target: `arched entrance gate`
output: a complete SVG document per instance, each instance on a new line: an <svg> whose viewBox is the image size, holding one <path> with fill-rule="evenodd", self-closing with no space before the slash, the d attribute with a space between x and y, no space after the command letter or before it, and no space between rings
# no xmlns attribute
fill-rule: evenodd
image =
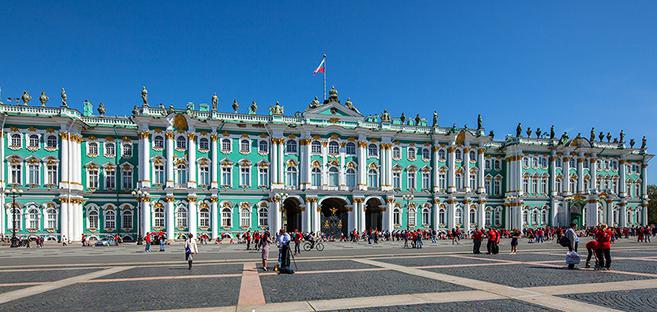
<svg viewBox="0 0 657 312"><path fill-rule="evenodd" d="M320 226L321 232L331 238L337 239L342 234L347 235L348 231L348 212L346 207L347 203L344 199L338 198L327 198L322 201L321 206L321 213Z"/></svg>
<svg viewBox="0 0 657 312"><path fill-rule="evenodd" d="M303 231L307 231L307 229L302 229L301 203L297 198L291 197L286 199L283 203L283 213L282 218L283 226L288 232L292 232L296 230Z"/></svg>
<svg viewBox="0 0 657 312"><path fill-rule="evenodd" d="M366 202L365 209L365 226L366 230L372 229L381 230L382 228L382 216L384 209L379 207L384 204L377 198L371 198Z"/></svg>

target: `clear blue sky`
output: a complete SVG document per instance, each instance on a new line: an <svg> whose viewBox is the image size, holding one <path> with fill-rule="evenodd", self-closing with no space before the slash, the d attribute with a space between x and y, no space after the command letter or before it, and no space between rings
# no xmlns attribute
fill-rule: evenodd
<svg viewBox="0 0 657 312"><path fill-rule="evenodd" d="M617 135L622 127L630 139L648 135L648 146L654 152L657 105L657 1L428 1L424 2L390 1L257 1L216 2L200 5L180 2L161 4L127 1L30 1L4 3L0 33L0 85L3 99L19 96L27 88L36 100L42 88L51 96L51 106L58 102L59 89L64 86L74 107L81 108L82 99L105 103L110 114L130 114L131 107L139 102L141 84L147 85L151 102L183 107L186 102L208 102L213 91L219 93L220 109L227 110L235 97L244 109L255 99L261 110L279 100L288 112L301 111L314 96L322 97L322 79L311 75L325 51L328 55L328 83L337 87L343 100L348 96L363 113L376 113L387 107L393 115L420 113L429 119L433 110L439 111L441 125L475 125L477 113L484 114L484 127L495 130L497 138L514 131L517 123L546 130L555 123L557 132L588 135L591 127ZM651 165L650 182L657 182L657 165Z"/></svg>

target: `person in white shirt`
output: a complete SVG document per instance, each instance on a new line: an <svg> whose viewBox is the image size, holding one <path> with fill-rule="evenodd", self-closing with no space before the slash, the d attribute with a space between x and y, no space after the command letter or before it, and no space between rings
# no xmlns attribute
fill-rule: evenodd
<svg viewBox="0 0 657 312"><path fill-rule="evenodd" d="M198 249L196 241L193 238L193 236L190 232L189 236L185 242L184 246L185 248L185 257L188 262L188 268L190 271L192 267L193 255L194 255L198 253Z"/></svg>
<svg viewBox="0 0 657 312"><path fill-rule="evenodd" d="M277 242L279 247L279 273L294 273L290 268L290 259L289 244L291 239L289 234L284 231L286 230L281 229L277 238Z"/></svg>

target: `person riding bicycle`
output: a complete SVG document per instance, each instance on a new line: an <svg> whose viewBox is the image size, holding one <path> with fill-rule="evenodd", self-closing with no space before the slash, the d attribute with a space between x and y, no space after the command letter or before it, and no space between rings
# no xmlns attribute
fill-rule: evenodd
<svg viewBox="0 0 657 312"><path fill-rule="evenodd" d="M310 250L311 250L315 248L315 234L313 232L309 232L311 233L308 233L305 239L307 241L311 243L311 245Z"/></svg>

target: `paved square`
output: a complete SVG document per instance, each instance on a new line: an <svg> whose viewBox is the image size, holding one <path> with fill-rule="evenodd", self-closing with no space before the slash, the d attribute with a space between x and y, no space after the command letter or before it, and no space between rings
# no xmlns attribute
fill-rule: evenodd
<svg viewBox="0 0 657 312"><path fill-rule="evenodd" d="M475 310L498 311L571 311L654 310L657 285L657 244L642 244L623 240L613 246L613 271L566 270L562 255L566 250L555 244L529 244L521 241L520 254L472 255L470 241L455 246L443 241L436 244L426 243L424 250L403 249L398 242L383 242L375 247L366 244L326 243L327 250L306 252L296 258L297 272L291 276L261 271L259 253L242 250L244 245L201 245L192 270L188 270L182 258L182 245L169 246L168 252L144 254L140 247L132 245L112 248L47 247L43 249L0 249L0 311L132 311L155 310L194 311L205 308L215 311L401 311L466 311ZM272 250L269 268L273 267L278 250Z"/></svg>

